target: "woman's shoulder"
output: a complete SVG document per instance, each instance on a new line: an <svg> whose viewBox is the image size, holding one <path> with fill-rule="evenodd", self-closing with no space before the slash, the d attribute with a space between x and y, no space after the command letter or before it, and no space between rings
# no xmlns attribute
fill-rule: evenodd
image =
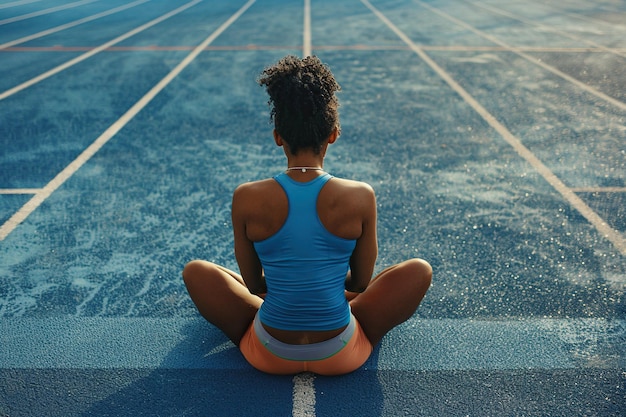
<svg viewBox="0 0 626 417"><path fill-rule="evenodd" d="M233 194L233 203L248 205L254 203L254 207L259 203L264 203L268 201L276 200L279 196L281 192L281 187L271 178L260 180L243 183L237 186Z"/></svg>
<svg viewBox="0 0 626 417"><path fill-rule="evenodd" d="M322 191L319 196L325 200L330 202L331 205L339 205L344 208L352 207L354 209L360 208L369 210L370 207L375 206L376 202L375 192L372 186L365 182L355 180L333 177Z"/></svg>
<svg viewBox="0 0 626 417"><path fill-rule="evenodd" d="M235 193L244 193L264 191L275 186L276 182L271 178L247 182L241 184L236 187Z"/></svg>
<svg viewBox="0 0 626 417"><path fill-rule="evenodd" d="M362 194L374 194L374 190L372 186L365 182L350 179L346 179L337 177L333 177L331 182L334 186L336 188L344 192Z"/></svg>

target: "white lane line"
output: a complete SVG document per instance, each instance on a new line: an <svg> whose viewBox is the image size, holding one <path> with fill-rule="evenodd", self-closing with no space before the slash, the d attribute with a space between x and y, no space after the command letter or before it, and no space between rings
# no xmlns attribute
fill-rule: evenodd
<svg viewBox="0 0 626 417"><path fill-rule="evenodd" d="M80 19L61 25L49 29L30 35L1 44L0 45L0 50L4 49L42 37L64 30L113 14L152 0L138 0L133 2L96 14Z"/></svg>
<svg viewBox="0 0 626 417"><path fill-rule="evenodd" d="M316 394L314 384L315 375L311 373L303 373L295 376L293 379L294 386L293 391L293 402L292 417L315 417Z"/></svg>
<svg viewBox="0 0 626 417"><path fill-rule="evenodd" d="M8 195L27 194L36 194L42 191L42 189L36 188L18 188L16 189L0 189L0 195Z"/></svg>
<svg viewBox="0 0 626 417"><path fill-rule="evenodd" d="M611 227L579 197L568 187L538 158L527 148L502 124L479 103L444 70L435 62L405 34L367 0L360 0L377 16L423 60L493 128L500 134L503 139L513 147L518 154L522 157L557 191L584 217L594 226L599 233L613 244L622 254L626 255L626 239L616 230Z"/></svg>
<svg viewBox="0 0 626 417"><path fill-rule="evenodd" d="M94 48L89 51L54 68L39 75L0 94L0 101L10 96L50 77L87 59L108 48L149 28L201 2L203 0L194 0L186 4L159 17L124 34L99 46Z"/></svg>
<svg viewBox="0 0 626 417"><path fill-rule="evenodd" d="M522 51L522 49L508 44L495 37L472 26L450 15L419 0L412 0L416 3L436 14L476 34L481 37L505 48L509 51L546 70L573 84L579 88L617 107L626 111L626 103L609 96L571 76Z"/></svg>
<svg viewBox="0 0 626 417"><path fill-rule="evenodd" d="M554 4L549 4L545 0L539 2L542 7L550 9L557 12L562 15L596 24L602 26L611 25L612 29L622 30L622 31L626 30L626 25L623 24L621 25L605 20L595 18L577 13L569 12L561 8L557 8ZM565 5L565 2L558 2L559 5ZM588 4L593 5L593 2L588 2ZM536 0L534 3L538 3Z"/></svg>
<svg viewBox="0 0 626 417"><path fill-rule="evenodd" d="M16 1L0 5L0 9L8 8L36 2L42 0L22 0L20 1Z"/></svg>
<svg viewBox="0 0 626 417"><path fill-rule="evenodd" d="M54 7L14 17L5 19L0 21L0 25L3 25L43 15L52 13L63 10L80 6L86 4L94 2L99 0L82 0L76 2Z"/></svg>
<svg viewBox="0 0 626 417"><path fill-rule="evenodd" d="M578 42L581 42L608 53L623 57L626 57L626 54L611 48L606 47L597 43L577 36L551 26L549 26L525 19L507 11L479 2L469 1L472 5L502 16L521 22L527 25L535 26L545 32L551 32Z"/></svg>
<svg viewBox="0 0 626 417"><path fill-rule="evenodd" d="M16 213L0 227L0 241L2 241L42 203L94 155L116 134L146 106L161 91L177 76L211 43L248 9L256 0L250 0L227 20L188 55L169 73L104 132L73 161L43 188ZM186 6L189 7L198 1L194 1Z"/></svg>
<svg viewBox="0 0 626 417"><path fill-rule="evenodd" d="M617 193L626 192L626 187L572 187L571 190L575 192L589 192L600 193L604 192L609 193Z"/></svg>
<svg viewBox="0 0 626 417"><path fill-rule="evenodd" d="M311 13L310 0L304 0L304 12L303 35L303 57L311 56L312 54L311 24Z"/></svg>

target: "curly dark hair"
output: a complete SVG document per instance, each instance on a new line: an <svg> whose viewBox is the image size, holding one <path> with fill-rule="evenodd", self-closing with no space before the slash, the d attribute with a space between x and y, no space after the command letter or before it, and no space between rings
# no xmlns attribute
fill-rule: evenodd
<svg viewBox="0 0 626 417"><path fill-rule="evenodd" d="M323 64L317 56L311 56L301 59L295 56L290 55L283 58L274 65L267 68L263 71L258 80L259 85L265 86L269 97L268 103L271 109L270 117L274 124L276 130L288 146L291 153L295 155L302 149L311 149L316 153L320 152L322 144L336 128L340 133L340 128L338 108L339 104L335 93L341 89L327 65Z"/></svg>

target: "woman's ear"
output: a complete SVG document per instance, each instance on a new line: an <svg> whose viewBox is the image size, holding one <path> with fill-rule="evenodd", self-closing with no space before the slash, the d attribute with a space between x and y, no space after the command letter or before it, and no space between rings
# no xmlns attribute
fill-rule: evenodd
<svg viewBox="0 0 626 417"><path fill-rule="evenodd" d="M283 142L282 138L275 128L273 131L273 133L274 139L277 146L283 146Z"/></svg>
<svg viewBox="0 0 626 417"><path fill-rule="evenodd" d="M339 136L339 132L337 127L336 129L335 127L329 136L328 141L329 144L331 144L335 142Z"/></svg>

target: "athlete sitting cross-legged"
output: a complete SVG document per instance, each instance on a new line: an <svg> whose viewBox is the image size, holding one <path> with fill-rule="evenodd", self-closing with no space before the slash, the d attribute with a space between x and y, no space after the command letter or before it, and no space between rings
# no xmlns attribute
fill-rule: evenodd
<svg viewBox="0 0 626 417"><path fill-rule="evenodd" d="M235 190L232 202L232 216L235 254L240 274L206 261L192 261L184 268L183 277L190 296L203 317L219 328L237 345L248 362L257 369L274 374L294 374L306 371L324 375L346 374L358 368L367 360L373 348L387 332L413 315L430 286L432 269L425 260L411 259L388 268L372 278L377 252L377 218L375 194L370 186L362 182L334 177L324 171L323 165L328 146L336 142L340 132L336 93L340 88L329 69L315 57L300 58L288 56L263 71L259 82L269 93L275 144L283 148L287 161L287 169L273 178L242 184Z"/></svg>

